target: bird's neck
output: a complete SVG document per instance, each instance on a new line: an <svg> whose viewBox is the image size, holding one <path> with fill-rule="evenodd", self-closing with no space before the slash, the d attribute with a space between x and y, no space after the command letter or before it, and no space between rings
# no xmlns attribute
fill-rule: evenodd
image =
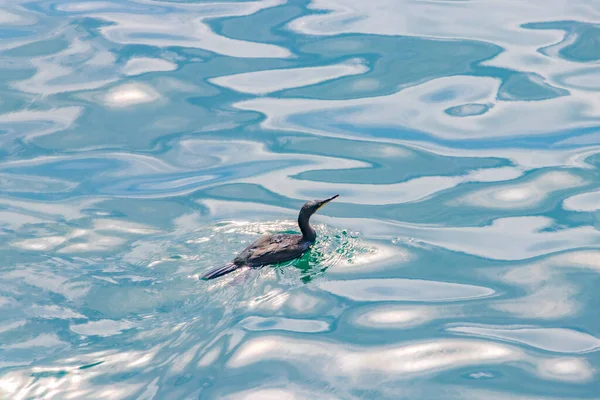
<svg viewBox="0 0 600 400"><path fill-rule="evenodd" d="M310 216L305 214L301 213L298 218L298 222L304 241L314 242L316 239L316 231L311 227L309 222Z"/></svg>

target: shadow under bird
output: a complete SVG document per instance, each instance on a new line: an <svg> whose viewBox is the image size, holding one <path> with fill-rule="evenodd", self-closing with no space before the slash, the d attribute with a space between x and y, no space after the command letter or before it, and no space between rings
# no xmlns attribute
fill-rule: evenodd
<svg viewBox="0 0 600 400"><path fill-rule="evenodd" d="M267 265L275 264L291 260L302 256L312 245L316 239L316 232L310 225L309 221L311 216L324 205L340 195L336 195L324 200L312 200L304 204L300 211L298 218L298 224L302 234L277 234L264 236L258 239L241 252L233 261L219 268L213 270L205 274L201 279L208 280L216 278L230 273L241 268L258 268Z"/></svg>

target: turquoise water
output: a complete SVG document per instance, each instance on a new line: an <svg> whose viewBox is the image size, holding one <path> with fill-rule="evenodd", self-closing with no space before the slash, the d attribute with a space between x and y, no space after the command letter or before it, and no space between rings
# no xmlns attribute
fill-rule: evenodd
<svg viewBox="0 0 600 400"><path fill-rule="evenodd" d="M600 321L598 317L600 273L600 5L594 0L466 1L344 0L217 2L4 0L0 5L0 398L7 399L565 399L600 399ZM295 217L305 200L341 194L312 219L319 235L315 248L298 261L203 282L198 276L226 262L263 232L296 232Z"/></svg>

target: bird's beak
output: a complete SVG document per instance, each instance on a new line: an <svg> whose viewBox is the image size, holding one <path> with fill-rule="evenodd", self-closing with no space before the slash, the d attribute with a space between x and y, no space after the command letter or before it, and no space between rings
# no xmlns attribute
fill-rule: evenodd
<svg viewBox="0 0 600 400"><path fill-rule="evenodd" d="M329 202L335 199L335 198L339 197L339 194L337 194L327 199L323 200L319 206L319 208L320 208Z"/></svg>

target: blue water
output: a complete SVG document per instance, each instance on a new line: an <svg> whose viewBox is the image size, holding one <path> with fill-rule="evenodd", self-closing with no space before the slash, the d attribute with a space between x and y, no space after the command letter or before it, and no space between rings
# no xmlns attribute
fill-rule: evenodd
<svg viewBox="0 0 600 400"><path fill-rule="evenodd" d="M0 393L2 399L521 399L600 399L600 170L600 3L595 0L466 1L418 0L217 1L165 0L107 1L5 0L0 2ZM198 276L232 259L238 251L266 232L297 232L296 215L304 201L337 194L341 195L312 218L319 236L313 250L297 261L204 282Z"/></svg>

